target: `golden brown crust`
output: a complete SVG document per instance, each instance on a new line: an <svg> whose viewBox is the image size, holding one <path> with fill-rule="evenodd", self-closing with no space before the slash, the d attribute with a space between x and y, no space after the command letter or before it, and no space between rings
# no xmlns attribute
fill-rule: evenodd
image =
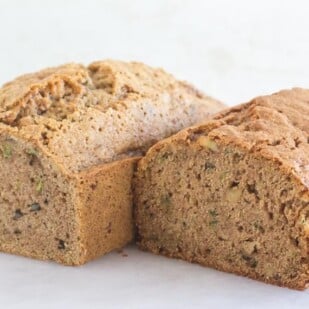
<svg viewBox="0 0 309 309"><path fill-rule="evenodd" d="M211 114L221 109L223 105L219 102L202 94L187 83L177 81L174 77L160 69L155 69L140 63L128 63L117 61L108 60L93 63L88 68L77 64L70 64L44 70L37 73L25 75L3 86L0 90L0 123L17 128L21 134L28 136L36 140L51 153L57 156L59 162L72 172L78 172L93 165L110 162L130 156L136 152L141 153L155 142L190 125L201 121Z"/></svg>

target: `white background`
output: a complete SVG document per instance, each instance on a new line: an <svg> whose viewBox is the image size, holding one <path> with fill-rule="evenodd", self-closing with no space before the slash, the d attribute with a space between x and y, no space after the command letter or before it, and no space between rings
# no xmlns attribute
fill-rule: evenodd
<svg viewBox="0 0 309 309"><path fill-rule="evenodd" d="M189 80L200 88L230 105L246 101L257 95L269 93L285 88L296 86L309 87L309 1L261 1L228 1L176 0L84 1L62 0L44 1L0 0L0 80L1 84L20 74L37 70L44 67L74 61L85 63L100 59L111 58L126 60L139 60L154 66L161 66L179 78ZM0 308L173 308L309 308L309 290L301 292L275 287L183 262L139 252L133 247L125 249L129 257L114 253L80 268L63 267L52 263L34 261L4 254L0 254Z"/></svg>

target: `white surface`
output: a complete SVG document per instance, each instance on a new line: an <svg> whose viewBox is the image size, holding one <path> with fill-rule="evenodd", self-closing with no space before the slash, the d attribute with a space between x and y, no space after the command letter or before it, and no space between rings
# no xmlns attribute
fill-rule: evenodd
<svg viewBox="0 0 309 309"><path fill-rule="evenodd" d="M180 78L189 80L205 91L231 105L245 101L257 95L295 86L309 87L309 41L308 37L309 21L309 10L308 1L213 1L166 1L162 0L126 1L75 1L71 0L35 1L0 0L0 83L10 80L17 75L73 60L86 63L95 59L112 58L127 60L139 60L155 66L162 66ZM154 256L129 248L127 257L114 253L80 268L72 268L1 254L0 259L0 308L182 308L309 308L309 291L299 292L271 286L182 262Z"/></svg>
<svg viewBox="0 0 309 309"><path fill-rule="evenodd" d="M305 292L294 291L268 285L251 280L205 268L185 262L152 255L144 252L140 252L135 248L131 247L124 250L128 256L126 257L118 253L111 253L103 258L78 268L62 266L46 262L34 261L20 257L5 255L1 256L0 265L0 272L1 308L117 308L136 308L140 309L177 308L236 308L240 309L257 308L308 308L309 293Z"/></svg>

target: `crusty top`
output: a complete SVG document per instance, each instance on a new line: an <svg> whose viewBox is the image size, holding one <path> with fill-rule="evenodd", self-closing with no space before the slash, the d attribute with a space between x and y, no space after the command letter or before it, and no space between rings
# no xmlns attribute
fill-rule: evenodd
<svg viewBox="0 0 309 309"><path fill-rule="evenodd" d="M217 114L209 121L204 124L195 126L184 130L169 139L166 140L157 146L158 148L162 147L163 143L169 143L171 140L181 142L195 143L196 139L196 135L207 135L210 140L223 140L227 143L233 143L272 160L279 162L283 167L293 174L309 189L309 90L297 88L290 90L284 90L274 94L255 98L247 104L243 104L223 111Z"/></svg>
<svg viewBox="0 0 309 309"><path fill-rule="evenodd" d="M24 75L5 85L0 89L0 129L14 131L19 135L33 140L58 158L65 167L72 171L79 171L93 165L111 161L138 154L156 141L192 124L203 120L208 115L221 109L223 105L217 101L204 95L185 82L178 81L161 69L155 69L136 62L129 63L108 60L93 63L87 67L77 64L69 64L54 68L46 69L37 73Z"/></svg>

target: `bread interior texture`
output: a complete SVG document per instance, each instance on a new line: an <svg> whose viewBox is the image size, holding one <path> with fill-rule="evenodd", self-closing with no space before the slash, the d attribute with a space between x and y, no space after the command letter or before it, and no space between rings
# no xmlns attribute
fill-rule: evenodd
<svg viewBox="0 0 309 309"><path fill-rule="evenodd" d="M293 176L284 172L278 163L246 151L233 143L225 144L219 141L212 141L203 136L198 138L196 147L185 147L182 143L166 144L140 168L138 184L136 190L136 202L139 206L136 215L140 247L158 253L195 262L229 272L241 274L253 278L280 285L290 285L300 289L308 277L308 240L304 235L308 233L309 223L308 195L302 191Z"/></svg>
<svg viewBox="0 0 309 309"><path fill-rule="evenodd" d="M7 252L46 259L52 259L67 264L72 264L81 249L77 246L78 242L77 221L72 219L77 217L73 201L74 192L67 181L66 177L53 165L30 143L11 136L0 135L1 152L0 159L2 178L0 185L1 198L0 213L0 249Z"/></svg>

